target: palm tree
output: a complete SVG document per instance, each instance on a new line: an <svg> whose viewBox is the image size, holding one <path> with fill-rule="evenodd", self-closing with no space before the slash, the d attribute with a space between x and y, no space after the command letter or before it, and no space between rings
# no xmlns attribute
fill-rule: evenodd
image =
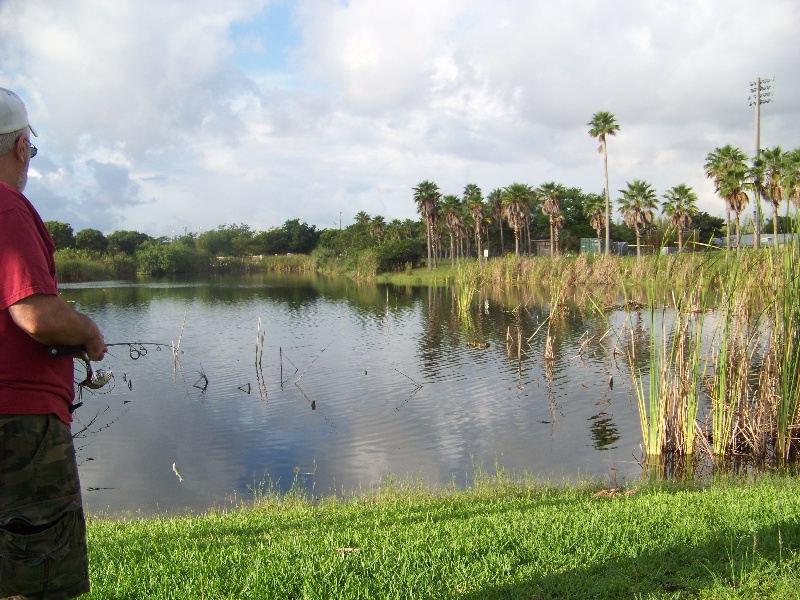
<svg viewBox="0 0 800 600"><path fill-rule="evenodd" d="M564 190L563 186L554 182L549 182L539 186L535 191L542 199L541 212L549 217L550 233L550 250L551 256L558 256L558 243L559 231L563 226L563 218L561 215L561 201Z"/></svg>
<svg viewBox="0 0 800 600"><path fill-rule="evenodd" d="M365 225L369 224L371 220L371 216L363 210L356 214L354 219L357 224L361 225Z"/></svg>
<svg viewBox="0 0 800 600"><path fill-rule="evenodd" d="M800 209L800 148L787 152L784 167L783 183L786 189L786 198L793 201L796 207Z"/></svg>
<svg viewBox="0 0 800 600"><path fill-rule="evenodd" d="M372 220L370 224L370 235L377 238L380 245L386 228L386 224L383 216L377 215Z"/></svg>
<svg viewBox="0 0 800 600"><path fill-rule="evenodd" d="M503 201L505 209L505 214L509 224L514 231L515 237L515 251L517 258L519 255L519 245L521 229L525 221L527 215L528 205L531 199L533 192L531 188L527 184L515 183L505 188L503 195Z"/></svg>
<svg viewBox="0 0 800 600"><path fill-rule="evenodd" d="M691 188L684 184L680 184L667 191L664 195L665 200L662 204L662 210L670 219L669 224L677 230L678 236L678 248L680 252L683 248L684 242L683 231L689 228L692 221L692 217L697 211L697 204L698 198Z"/></svg>
<svg viewBox="0 0 800 600"><path fill-rule="evenodd" d="M479 265L482 260L482 240L481 235L484 225L484 207L482 193L481 189L475 184L468 184L464 190L464 200L467 202L469 211L475 226L474 232L476 243L476 248Z"/></svg>
<svg viewBox="0 0 800 600"><path fill-rule="evenodd" d="M783 180L788 167L789 158L788 153L784 153L779 145L773 148L761 150L751 170L751 177L755 183L756 193L760 194L762 198L771 204L773 214L774 244L777 245L778 239L778 208L786 193L785 184Z"/></svg>
<svg viewBox="0 0 800 600"><path fill-rule="evenodd" d="M398 219L396 218L386 225L387 233L387 238L394 241L400 241L403 237L403 223Z"/></svg>
<svg viewBox="0 0 800 600"><path fill-rule="evenodd" d="M594 193L589 193L584 198L584 214L589 218L590 224L596 231L598 245L597 247L599 253L602 249L601 231L604 227L605 221L605 199L603 195Z"/></svg>
<svg viewBox="0 0 800 600"><path fill-rule="evenodd" d="M605 111L601 111L594 114L592 120L587 124L592 128L588 131L590 136L598 139L600 144L598 150L604 157L605 189L606 208L605 213L606 243L606 254L610 254L610 234L611 206L609 187L608 170L607 143L607 136L615 136L620 129L612 113Z"/></svg>
<svg viewBox="0 0 800 600"><path fill-rule="evenodd" d="M714 181L715 189L725 201L726 205L726 213L727 249L730 250L731 206L728 200L721 191L720 187L720 183L724 175L731 169L740 169L747 170L747 157L741 150L730 145L727 145L721 148L717 148L712 152L707 155L704 167L706 177Z"/></svg>
<svg viewBox="0 0 800 600"><path fill-rule="evenodd" d="M505 208L503 198L503 189L497 188L491 192L487 198L492 217L494 218L498 225L500 235L501 247L501 256L505 255L504 247L503 219L505 215Z"/></svg>
<svg viewBox="0 0 800 600"><path fill-rule="evenodd" d="M745 189L748 176L748 169L746 165L738 165L731 167L725 171L719 181L718 190L725 200L727 213L734 212L735 216L737 240L737 251L741 248L740 217L741 213L748 203L749 199ZM730 230L728 233L728 240L730 240ZM728 241L728 249L730 249L730 241Z"/></svg>
<svg viewBox="0 0 800 600"><path fill-rule="evenodd" d="M455 247L455 240L460 234L460 229L462 225L462 219L460 213L460 202L458 197L454 195L445 195L442 199L440 209L445 219L445 227L447 228L450 239L450 248L451 268L455 269L455 258L456 254Z"/></svg>
<svg viewBox="0 0 800 600"><path fill-rule="evenodd" d="M414 200L417 205L417 210L424 218L426 225L427 253L428 261L428 269L432 270L433 266L432 255L432 245L433 223L435 216L438 203L441 196L438 186L431 181L425 180L419 184L414 188Z"/></svg>
<svg viewBox="0 0 800 600"><path fill-rule="evenodd" d="M653 210L657 207L657 203L655 191L647 182L638 179L627 183L628 188L620 191L623 195L619 200L619 210L622 214L626 224L635 229L637 242L637 259L641 260L641 233L643 228L652 223L654 216Z"/></svg>

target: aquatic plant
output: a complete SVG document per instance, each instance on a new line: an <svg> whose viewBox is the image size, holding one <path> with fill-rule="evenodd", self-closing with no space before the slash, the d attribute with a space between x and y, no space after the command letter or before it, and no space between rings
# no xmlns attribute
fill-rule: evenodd
<svg viewBox="0 0 800 600"><path fill-rule="evenodd" d="M777 368L777 450L781 461L785 462L790 458L793 432L797 428L798 412L800 405L800 242L794 236L791 241L783 245L771 248L769 254L776 276L774 280L774 302L771 306L773 322L773 347L778 354L775 361ZM795 230L800 232L797 220Z"/></svg>

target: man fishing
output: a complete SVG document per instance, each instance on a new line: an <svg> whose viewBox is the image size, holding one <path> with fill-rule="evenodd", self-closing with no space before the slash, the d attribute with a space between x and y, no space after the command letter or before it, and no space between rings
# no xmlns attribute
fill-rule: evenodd
<svg viewBox="0 0 800 600"><path fill-rule="evenodd" d="M52 357L47 346L55 344L82 346L90 360L101 361L107 349L99 326L58 296L53 241L36 209L22 193L26 184L30 160L38 153L30 138L36 133L29 123L25 105L14 92L0 87L0 598L13 597L59 599L76 597L89 590L86 533L75 453L70 430L72 404L74 397L73 362L70 356Z"/></svg>

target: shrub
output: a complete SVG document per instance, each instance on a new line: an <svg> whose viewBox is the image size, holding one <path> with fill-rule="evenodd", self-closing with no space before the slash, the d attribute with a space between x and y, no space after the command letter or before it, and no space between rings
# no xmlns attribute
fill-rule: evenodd
<svg viewBox="0 0 800 600"><path fill-rule="evenodd" d="M426 248L425 241L419 238L396 240L388 241L374 249L378 263L378 272L386 272L406 269L408 264L411 264L412 268L418 266L426 255Z"/></svg>
<svg viewBox="0 0 800 600"><path fill-rule="evenodd" d="M205 256L180 243L164 243L156 241L145 241L136 251L136 258L137 268L139 272L150 275L189 273L203 270L208 265Z"/></svg>

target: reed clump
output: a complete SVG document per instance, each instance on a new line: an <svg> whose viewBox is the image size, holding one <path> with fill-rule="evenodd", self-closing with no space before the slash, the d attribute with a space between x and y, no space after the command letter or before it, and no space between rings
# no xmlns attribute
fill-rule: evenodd
<svg viewBox="0 0 800 600"><path fill-rule="evenodd" d="M649 330L646 361L641 361L641 344L635 340L633 324L627 349L628 363L638 402L644 453L649 460L662 457L676 465L676 457L690 461L710 457L714 464L744 464L760 466L784 466L800 455L800 246L796 237L785 245L754 252L675 260L671 256L652 264L646 307L635 307L639 314L644 313L644 327ZM680 288L673 289L671 302L660 299L657 281L673 281L677 276L686 283Z"/></svg>

